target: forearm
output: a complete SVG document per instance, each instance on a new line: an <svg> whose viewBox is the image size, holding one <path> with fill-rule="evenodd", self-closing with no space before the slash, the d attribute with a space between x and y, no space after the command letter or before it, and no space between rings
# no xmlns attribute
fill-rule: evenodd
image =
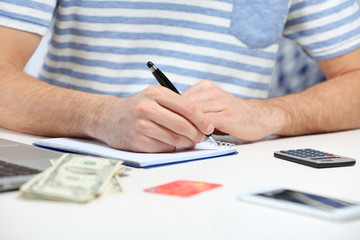
<svg viewBox="0 0 360 240"><path fill-rule="evenodd" d="M172 152L176 146L190 148L203 139L204 135L212 132L214 128L201 110L185 98L161 86L152 86L131 97L123 98L107 95L94 94L67 89L52 85L22 73L19 68L3 62L0 65L0 127L6 128L27 133L48 136L57 136L95 138L115 148L139 152Z"/></svg>
<svg viewBox="0 0 360 240"><path fill-rule="evenodd" d="M86 137L91 130L88 128L92 128L98 111L100 107L102 95L96 95L80 92L51 85L40 80L29 76L21 71L16 67L6 62L0 62L0 124L1 127L32 134L50 136L63 136Z"/></svg>
<svg viewBox="0 0 360 240"><path fill-rule="evenodd" d="M314 133L338 131L343 130L360 128L360 71L354 71L316 85L306 90L301 92L267 100L265 100L266 104L271 108L278 109L274 112L280 113L281 117L272 115L271 116L272 121L281 121L277 128L273 134L284 135L290 136Z"/></svg>

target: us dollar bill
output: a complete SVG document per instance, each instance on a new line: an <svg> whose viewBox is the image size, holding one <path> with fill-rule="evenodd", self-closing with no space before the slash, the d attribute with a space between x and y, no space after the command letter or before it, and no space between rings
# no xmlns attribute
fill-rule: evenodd
<svg viewBox="0 0 360 240"><path fill-rule="evenodd" d="M113 185L114 177L120 172L124 170L123 162L115 159L99 158L81 155L71 154L65 154L58 159L54 161L52 167L39 174L25 184L21 186L20 191L27 196L48 199L66 201L87 202L101 195L107 190L109 185ZM118 186L120 189L122 186Z"/></svg>

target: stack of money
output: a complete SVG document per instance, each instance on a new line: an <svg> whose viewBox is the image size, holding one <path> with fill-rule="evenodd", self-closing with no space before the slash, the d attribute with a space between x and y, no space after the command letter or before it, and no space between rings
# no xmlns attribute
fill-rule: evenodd
<svg viewBox="0 0 360 240"><path fill-rule="evenodd" d="M122 161L111 159L86 156L74 154L64 154L59 159L51 161L52 166L41 173L37 175L21 186L20 191L23 195L30 197L45 199L62 201L87 202L94 199L108 191L123 191L123 189L118 174L126 169Z"/></svg>

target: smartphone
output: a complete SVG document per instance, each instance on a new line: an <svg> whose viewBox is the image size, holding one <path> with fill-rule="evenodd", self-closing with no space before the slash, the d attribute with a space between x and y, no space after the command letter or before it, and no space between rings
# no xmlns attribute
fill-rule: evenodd
<svg viewBox="0 0 360 240"><path fill-rule="evenodd" d="M266 188L257 190L244 192L239 195L239 199L245 201L283 209L314 216L332 220L345 220L360 217L360 204L356 202L351 202L330 197L316 194L303 192L295 190L280 188Z"/></svg>
<svg viewBox="0 0 360 240"><path fill-rule="evenodd" d="M337 167L350 166L354 165L357 161L355 159L338 155L323 151L321 151L309 148L305 148L307 149L303 149L283 150L274 152L274 156L281 159L286 160L305 165L317 168Z"/></svg>

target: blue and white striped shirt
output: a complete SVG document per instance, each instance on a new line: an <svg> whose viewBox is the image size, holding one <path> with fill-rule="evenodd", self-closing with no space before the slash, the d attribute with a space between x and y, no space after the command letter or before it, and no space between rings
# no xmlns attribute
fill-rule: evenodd
<svg viewBox="0 0 360 240"><path fill-rule="evenodd" d="M51 28L53 22L53 33L46 59L39 77L48 82L65 87L91 92L121 96L132 95L157 82L147 69L146 62L151 60L163 71L181 92L202 79L208 79L225 90L237 96L247 98L268 98L269 86L275 63L280 40L282 36L296 41L313 60L322 60L338 56L357 48L360 44L360 10L354 0L173 0L0 0L0 24L6 26L43 35Z"/></svg>

